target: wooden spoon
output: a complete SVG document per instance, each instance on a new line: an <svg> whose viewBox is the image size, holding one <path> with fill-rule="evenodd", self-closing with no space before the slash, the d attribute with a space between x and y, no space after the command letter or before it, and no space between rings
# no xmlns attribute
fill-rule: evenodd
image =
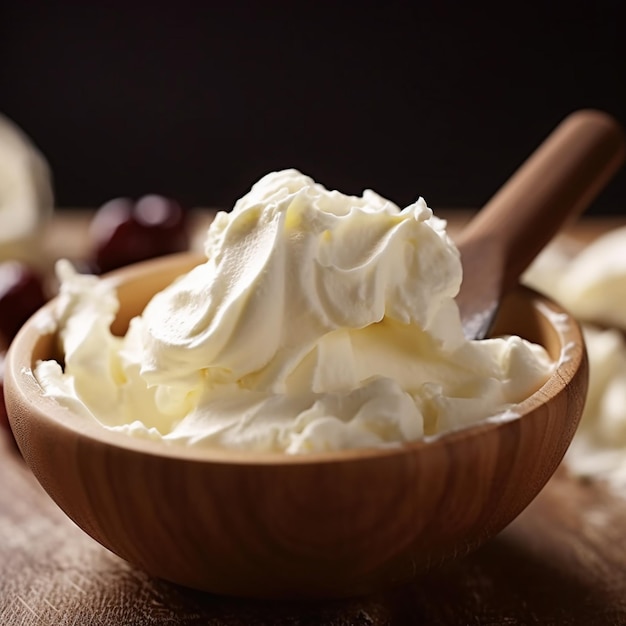
<svg viewBox="0 0 626 626"><path fill-rule="evenodd" d="M567 116L531 156L473 219L457 239L463 267L463 281L457 299L466 338L481 339L489 333L502 296L517 283L519 276L568 219L578 215L587 208L622 164L626 151L626 145L623 130L613 118L604 112L593 110L580 110Z"/></svg>

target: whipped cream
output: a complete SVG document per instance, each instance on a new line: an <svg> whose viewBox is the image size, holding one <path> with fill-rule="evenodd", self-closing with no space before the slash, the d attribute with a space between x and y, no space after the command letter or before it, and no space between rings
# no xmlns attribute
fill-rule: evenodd
<svg viewBox="0 0 626 626"><path fill-rule="evenodd" d="M606 232L581 250L568 244L566 240L557 240L540 255L525 274L523 281L558 301L582 322L590 369L589 388L580 426L565 457L566 464L576 474L604 479L626 496L626 337L619 329L626 329L626 226Z"/></svg>
<svg viewBox="0 0 626 626"><path fill-rule="evenodd" d="M133 435L188 445L275 452L299 453L398 444L462 427L494 416L514 413L514 407L543 384L555 367L543 348L516 337L466 341L454 298L463 279L459 253L445 231L446 223L435 216L422 198L404 210L368 189L360 198L329 190L294 169L265 175L229 212L219 212L209 228L204 245L206 260L153 297L141 315L133 319L124 338L111 335L110 327L119 306L114 288L107 281L77 273L66 260L56 266L61 285L55 313L64 355L64 368L52 361L38 363L35 374L46 394L111 428Z"/></svg>

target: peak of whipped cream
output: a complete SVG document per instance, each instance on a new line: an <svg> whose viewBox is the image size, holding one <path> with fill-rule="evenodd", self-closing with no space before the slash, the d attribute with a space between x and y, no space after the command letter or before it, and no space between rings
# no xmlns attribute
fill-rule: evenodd
<svg viewBox="0 0 626 626"><path fill-rule="evenodd" d="M264 176L230 213L219 213L208 231L204 249L208 260L172 286L156 296L144 311L144 332L150 335L143 374L152 383L197 378L210 362L209 378L243 382L246 388L262 388L283 393L303 377L302 362L329 334L344 329L361 329L383 321L413 324L430 331L449 344L459 345L462 335L443 328L443 322L454 314L452 301L462 279L459 255L446 235L443 222L435 217L422 199L403 210L369 190L363 197L346 196L326 189L293 169ZM354 366L332 367L323 353L327 340L317 352L316 372L310 371L308 384L315 390L344 389L355 385Z"/></svg>
<svg viewBox="0 0 626 626"><path fill-rule="evenodd" d="M66 367L50 362L39 364L35 373L46 393L65 403L68 397L105 426L129 433L189 445L294 453L397 444L453 429L506 412L541 386L554 367L544 350L517 337L466 342L454 299L462 279L459 253L445 231L446 223L432 214L422 197L404 210L370 190L359 197L328 190L298 171L291 169L265 175L229 212L219 212L205 236L206 261L154 296L123 338L113 337L108 329L118 307L115 294L100 281L75 273L65 261L58 266L62 285L57 314Z"/></svg>

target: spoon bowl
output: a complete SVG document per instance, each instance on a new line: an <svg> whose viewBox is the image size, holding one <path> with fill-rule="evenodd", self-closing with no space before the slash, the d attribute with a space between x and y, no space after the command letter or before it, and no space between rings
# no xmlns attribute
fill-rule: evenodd
<svg viewBox="0 0 626 626"><path fill-rule="evenodd" d="M32 373L38 359L56 358L56 338L51 323L53 302L46 305L24 325L11 346L6 362L5 393L11 426L24 459L48 494L79 527L108 549L156 577L208 592L266 598L339 597L365 593L404 583L454 557L467 554L504 528L531 502L557 468L573 436L582 411L587 382L587 361L579 325L562 308L539 294L521 286L508 294L500 308L495 333L514 333L544 345L557 364L553 374L543 387L516 407L517 416L491 420L432 438L396 447L305 455L266 454L199 450L115 433L45 396ZM131 317L141 312L149 297L202 260L188 253L141 263L113 272L106 279L116 284L121 305L113 330L123 334Z"/></svg>

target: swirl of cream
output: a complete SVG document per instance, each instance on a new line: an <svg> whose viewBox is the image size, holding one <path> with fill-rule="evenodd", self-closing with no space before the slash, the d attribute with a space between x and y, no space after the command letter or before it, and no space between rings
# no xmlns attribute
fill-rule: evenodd
<svg viewBox="0 0 626 626"><path fill-rule="evenodd" d="M208 231L205 248L208 260L152 299L143 315L143 377L152 384L180 385L192 390L204 376L223 382L244 381L244 386L284 392L287 379L324 336L339 329L363 328L388 318L404 324L414 324L438 334L443 342L460 342L460 336L442 332L443 320L456 313L451 303L462 279L458 252L445 234L445 223L434 216L422 198L403 210L369 190L362 197L346 196L321 186L293 169L266 175L236 204L232 213L220 213Z"/></svg>

